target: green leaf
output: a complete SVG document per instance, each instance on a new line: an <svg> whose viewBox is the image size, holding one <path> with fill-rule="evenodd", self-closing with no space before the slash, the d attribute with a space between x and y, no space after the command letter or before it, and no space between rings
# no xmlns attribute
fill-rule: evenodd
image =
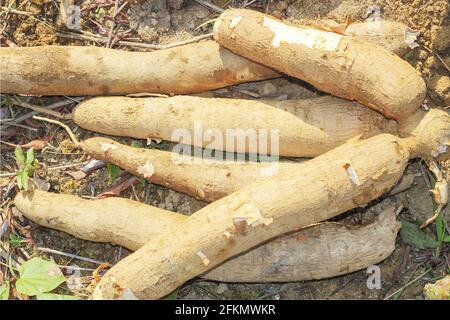
<svg viewBox="0 0 450 320"><path fill-rule="evenodd" d="M33 296L42 293L51 291L57 287L66 280L58 266L53 262L36 257L29 260L20 266L19 271L20 276L16 283L16 288L18 292L29 296Z"/></svg>
<svg viewBox="0 0 450 320"><path fill-rule="evenodd" d="M36 295L37 300L80 300L81 298L77 296L69 295L63 295L51 293L41 293Z"/></svg>
<svg viewBox="0 0 450 320"><path fill-rule="evenodd" d="M27 151L26 156L26 164L31 166L33 164L34 158L34 152L33 148L31 148Z"/></svg>
<svg viewBox="0 0 450 320"><path fill-rule="evenodd" d="M93 15L99 20L101 20L105 17L106 13L105 9L101 7L100 7L98 8L96 9L98 10L95 10Z"/></svg>
<svg viewBox="0 0 450 320"><path fill-rule="evenodd" d="M132 142L131 146L137 148L141 148L142 147L139 143L135 142Z"/></svg>
<svg viewBox="0 0 450 320"><path fill-rule="evenodd" d="M412 60L413 56L413 51L409 51L411 52L406 53L403 58L405 60Z"/></svg>
<svg viewBox="0 0 450 320"><path fill-rule="evenodd" d="M7 107L13 107L13 104L11 99L10 96L8 96L4 95L2 100L4 106ZM13 6L11 6L12 9L16 9L15 7L15 3Z"/></svg>
<svg viewBox="0 0 450 320"><path fill-rule="evenodd" d="M141 185L144 186L148 183L147 182L144 178L135 176L138 180Z"/></svg>
<svg viewBox="0 0 450 320"><path fill-rule="evenodd" d="M178 289L175 290L169 294L162 298L162 300L177 300Z"/></svg>
<svg viewBox="0 0 450 320"><path fill-rule="evenodd" d="M37 171L39 168L40 163L39 162L37 159L34 159L32 167L33 171Z"/></svg>
<svg viewBox="0 0 450 320"><path fill-rule="evenodd" d="M19 236L17 234L11 233L9 237L9 241L11 245L16 247L20 245L21 244L21 240Z"/></svg>
<svg viewBox="0 0 450 320"><path fill-rule="evenodd" d="M16 180L18 188L21 190L23 189L22 178L21 180L22 171L18 171L20 172L16 172Z"/></svg>
<svg viewBox="0 0 450 320"><path fill-rule="evenodd" d="M437 238L440 242L442 241L445 235L445 227L443 221L442 212L440 212L440 213L436 219L435 221Z"/></svg>
<svg viewBox="0 0 450 320"><path fill-rule="evenodd" d="M21 146L17 145L15 149L15 159L17 163L19 166L23 166L25 163L25 157L22 149Z"/></svg>
<svg viewBox="0 0 450 320"><path fill-rule="evenodd" d="M418 225L406 221L402 221L401 234L402 239L404 243L411 245L419 249L426 249L435 248L438 244L438 242L432 238L429 234L420 229Z"/></svg>
<svg viewBox="0 0 450 320"><path fill-rule="evenodd" d="M26 191L28 190L28 170L23 170L20 175L20 178L23 189Z"/></svg>
<svg viewBox="0 0 450 320"><path fill-rule="evenodd" d="M447 235L443 240L443 242L447 243L450 242L450 235Z"/></svg>
<svg viewBox="0 0 450 320"><path fill-rule="evenodd" d="M3 284L0 287L0 300L8 300L9 296L10 289L10 285L8 280L5 280Z"/></svg>
<svg viewBox="0 0 450 320"><path fill-rule="evenodd" d="M109 177L109 183L112 183L117 177L120 174L121 170L120 168L112 164L107 163L107 169Z"/></svg>

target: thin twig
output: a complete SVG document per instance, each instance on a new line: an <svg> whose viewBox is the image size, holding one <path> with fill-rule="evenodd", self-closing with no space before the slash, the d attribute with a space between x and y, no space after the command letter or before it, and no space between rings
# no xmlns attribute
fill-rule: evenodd
<svg viewBox="0 0 450 320"><path fill-rule="evenodd" d="M272 0L268 0L268 2L266 6L265 13L267 14L269 10Z"/></svg>
<svg viewBox="0 0 450 320"><path fill-rule="evenodd" d="M93 268L87 268L75 266L67 265L58 265L58 267L64 269L68 269L70 271L74 270L85 271L92 271L90 272L97 270Z"/></svg>
<svg viewBox="0 0 450 320"><path fill-rule="evenodd" d="M434 1L435 0L430 0L421 7L417 10L416 14L420 13L420 12Z"/></svg>
<svg viewBox="0 0 450 320"><path fill-rule="evenodd" d="M330 297L334 295L343 289L354 280L350 277L347 277L349 278L345 281L334 290L333 291L333 292L328 295Z"/></svg>
<svg viewBox="0 0 450 320"><path fill-rule="evenodd" d="M165 45L158 45L145 43L141 43L121 40L116 42L116 44L123 46L135 47L142 48L158 50L171 48L183 45L197 42L204 39L210 38L214 35L212 33L208 33L203 35L197 36L190 39L186 40ZM58 32L55 34L59 37L71 39L76 40L81 40L97 42L106 44L108 40L107 38L98 36L88 36L80 34L68 33L62 33Z"/></svg>
<svg viewBox="0 0 450 320"><path fill-rule="evenodd" d="M71 258L72 259L77 259L83 261L101 265L101 264L105 263L94 259L83 257L73 254L60 251L48 248L38 247L37 250L44 252L55 254Z"/></svg>
<svg viewBox="0 0 450 320"><path fill-rule="evenodd" d="M11 102L13 103L13 104L21 107L33 110L39 113L42 113L50 115L60 119L68 120L73 118L72 114L64 114L60 112L52 110L47 108L34 105L22 101L16 100Z"/></svg>
<svg viewBox="0 0 450 320"><path fill-rule="evenodd" d="M80 144L71 130L67 125L59 121L46 118L37 116L33 116L34 119L43 121L59 125L60 126L65 129L71 139L76 146L79 146Z"/></svg>
<svg viewBox="0 0 450 320"><path fill-rule="evenodd" d="M128 5L128 3L126 0L117 11L114 15L113 18L117 17L124 8L124 7Z"/></svg>
<svg viewBox="0 0 450 320"><path fill-rule="evenodd" d="M429 174L427 170L424 167L420 161L418 162L422 175L424 181L427 186L428 189L431 189L431 184Z"/></svg>
<svg viewBox="0 0 450 320"><path fill-rule="evenodd" d="M390 0L385 0L389 7L393 10L394 10L393 6L392 5L389 1Z"/></svg>
<svg viewBox="0 0 450 320"><path fill-rule="evenodd" d="M421 47L430 53L436 56L438 59L447 70L449 72L450 72L450 68L446 63L441 57L438 53L435 52L431 49L423 45L420 45Z"/></svg>
<svg viewBox="0 0 450 320"><path fill-rule="evenodd" d="M80 162L82 163L77 163L64 165L60 165L52 167L48 167L47 170L48 171L64 169L69 168L75 167L87 164L89 162ZM16 175L16 173L2 173L4 174L0 174L0 177L11 177Z"/></svg>
<svg viewBox="0 0 450 320"><path fill-rule="evenodd" d="M5 30L9 23L9 20L8 22L11 7L15 5L15 1L10 1L10 3L8 5L6 13L4 18L2 19L6 22L3 25L0 33L3 34ZM29 2L27 0L23 0L15 9L12 10L18 10L22 8L22 6L23 6Z"/></svg>
<svg viewBox="0 0 450 320"><path fill-rule="evenodd" d="M6 12L8 12L19 15L32 16L33 14L29 12L25 11L21 11L14 9L6 7L2 7L0 8Z"/></svg>
<svg viewBox="0 0 450 320"><path fill-rule="evenodd" d="M131 185L132 190L135 198L137 200L135 201L141 202L138 196L135 188L134 185Z"/></svg>
<svg viewBox="0 0 450 320"><path fill-rule="evenodd" d="M419 280L427 274L432 270L434 269L430 268L422 274L399 289L397 290L393 293L384 298L384 300L387 300L399 293L405 290L405 289Z"/></svg>
<svg viewBox="0 0 450 320"><path fill-rule="evenodd" d="M14 121L6 123L0 127L0 131L4 130L11 126L12 126L32 117L38 113L37 111L33 111L31 112L26 114L22 116L15 119ZM48 109L53 109L57 108L71 104L75 102L79 102L85 98L83 97L79 97L75 98L69 98L73 101L59 101L44 108Z"/></svg>
<svg viewBox="0 0 450 320"><path fill-rule="evenodd" d="M88 161L83 162L77 163L62 165L60 165L47 168L47 170L56 170L70 168L79 166L84 165L88 163Z"/></svg>
<svg viewBox="0 0 450 320"><path fill-rule="evenodd" d="M241 7L245 8L251 5L257 1L258 0L253 0L251 1L246 3Z"/></svg>
<svg viewBox="0 0 450 320"><path fill-rule="evenodd" d="M25 125L13 123L12 122L7 124L9 125L7 126L13 126L22 128L30 130L36 132L38 131L38 129ZM0 123L2 122L1 120Z"/></svg>
<svg viewBox="0 0 450 320"><path fill-rule="evenodd" d="M48 21L37 18L31 13L26 11L20 11L16 9L12 9L7 7L2 7L2 9L7 11L7 13L12 13L14 14L27 16L32 19L34 20L42 23L49 27L50 29L54 30L54 28ZM2 28L2 32L4 31Z"/></svg>
<svg viewBox="0 0 450 320"><path fill-rule="evenodd" d="M111 42L115 26L115 20L116 14L118 10L118 8L119 0L115 0L114 13L112 18L111 25L109 33L108 38L106 45L106 48L110 48L111 44Z"/></svg>
<svg viewBox="0 0 450 320"><path fill-rule="evenodd" d="M199 0L194 0L198 3L204 6L209 9L219 13L221 13L225 11L224 9L211 3L207 1Z"/></svg>

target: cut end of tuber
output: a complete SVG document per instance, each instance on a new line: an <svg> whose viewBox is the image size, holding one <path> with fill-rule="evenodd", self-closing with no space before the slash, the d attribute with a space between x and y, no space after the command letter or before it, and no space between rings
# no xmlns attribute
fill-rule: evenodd
<svg viewBox="0 0 450 320"><path fill-rule="evenodd" d="M151 162L149 161L146 162L146 163L137 167L137 172L144 178L150 178L155 172L154 168Z"/></svg>
<svg viewBox="0 0 450 320"><path fill-rule="evenodd" d="M198 251L196 254L200 257L204 266L206 267L210 264L210 260L207 257L202 251Z"/></svg>

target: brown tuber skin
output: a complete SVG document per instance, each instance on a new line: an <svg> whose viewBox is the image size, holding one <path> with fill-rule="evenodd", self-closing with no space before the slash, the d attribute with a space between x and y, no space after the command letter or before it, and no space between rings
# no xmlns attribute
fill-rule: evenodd
<svg viewBox="0 0 450 320"><path fill-rule="evenodd" d="M257 180L276 175L288 175L299 163L282 161L275 164L268 162L263 163L235 161L216 161L208 159L200 159L182 155L176 156L171 152L152 149L137 148L126 146L107 138L96 137L85 140L80 144L83 150L96 159L105 161L118 166L127 171L144 178L153 183L165 186L187 194L201 200L212 202L221 198ZM400 124L398 132L394 132L405 137L422 135L427 134L428 127L432 126L434 122L445 121L450 122L450 116L443 111L434 109L429 112L418 111L415 115ZM316 109L312 109L313 113L309 113L308 122L317 117L317 124L323 127L331 127L336 116L332 114L331 110L340 115L337 109L327 108L325 103ZM443 139L437 142L430 152L435 155L449 143ZM152 176L147 177L138 169L145 166L147 162L153 166L154 170ZM348 123L352 123L351 113L347 118L343 112L343 119ZM329 112L320 116L316 112L321 110ZM373 111L366 108L361 108L370 115ZM338 120L336 127L345 128ZM440 132L439 136L445 137L445 132ZM316 99L310 99L313 106ZM331 100L342 100L330 97ZM326 119L321 122L318 119ZM360 120L363 115L359 115ZM202 172L201 176L197 172Z"/></svg>
<svg viewBox="0 0 450 320"><path fill-rule="evenodd" d="M132 52L93 47L49 47L45 46L29 48L0 48L0 69L2 73L0 80L1 92L28 95L110 95L141 93L183 94L210 90L246 82L273 78L282 76L280 73L239 56L221 47L215 41L203 41L201 42L153 52ZM382 21L380 34L368 32L368 23L353 24L347 29L352 35L364 38L397 54L405 51L404 35L398 34L398 30L403 30L407 27L399 24L394 32L389 32L392 28L390 23Z"/></svg>
<svg viewBox="0 0 450 320"><path fill-rule="evenodd" d="M93 299L113 299L118 297L118 288L128 288L140 299L158 299L171 292L187 280L202 274L230 258L282 234L325 220L356 207L365 205L390 190L401 178L409 159L417 157L430 159L438 143L450 144L450 123L447 116L432 117L441 111L433 110L428 112L417 127L417 134L407 138L401 138L388 134L383 134L361 141L351 141L316 158L299 165L288 176L268 178L253 183L209 205L190 216L186 221L176 225L163 235L157 236L150 242L111 268L96 287L93 295ZM450 150L441 148L438 156L442 159L450 159ZM433 126L428 126L429 118L433 119ZM427 130L421 130L422 125L427 126Z"/></svg>
<svg viewBox="0 0 450 320"><path fill-rule="evenodd" d="M127 171L144 178L153 183L179 191L201 200L212 202L225 196L258 179L262 179L277 174L288 174L297 163L282 162L277 165L273 165L269 162L262 163L238 161L217 161L210 159L197 159L190 156L180 155L175 157L175 153L153 149L136 148L123 145L110 139L98 137L94 137L81 142L82 149L91 156L98 160L103 160L118 166ZM145 176L138 168L144 168L147 164L153 166L154 172L151 176Z"/></svg>
<svg viewBox="0 0 450 320"><path fill-rule="evenodd" d="M205 41L197 43L153 52L133 52L93 47L79 47L75 46L65 47L53 46L25 48L0 48L0 69L2 73L0 84L2 93L11 93L31 95L93 95L147 93L182 94L206 91L241 83L278 77L279 73L234 54L223 48L213 41Z"/></svg>
<svg viewBox="0 0 450 320"><path fill-rule="evenodd" d="M206 279L225 282L283 282L319 279L341 275L365 268L381 261L391 254L395 247L395 239L400 226L395 217L395 208L391 206L381 212L374 222L363 226L350 226L327 222L312 226L271 241L226 262L201 276ZM109 198L91 201L71 195L54 194L36 190L32 192L20 192L15 199L15 205L25 216L40 225L65 232L86 240L101 242L111 242L125 247L131 250L137 250L156 236L167 232L170 227L187 219L188 217L127 199Z"/></svg>
<svg viewBox="0 0 450 320"><path fill-rule="evenodd" d="M262 129L267 133L267 150L258 150L260 154L273 153L271 136L275 129L279 131L279 150L275 150L275 155L299 157L313 157L328 151L354 137L360 135L363 139L382 133L396 133L396 122L388 120L378 113L363 106L358 103L331 97L323 97L311 99L289 100L246 100L219 98L205 98L189 96L176 96L169 98L147 98L103 97L93 98L79 104L74 111L74 121L82 128L110 135L131 137L145 139L149 138L160 139L212 149L246 153L257 153L255 149L250 149L247 138L249 130L259 137ZM174 135L175 130L182 128L188 131L191 140L186 141L183 135ZM194 139L196 123L201 123L202 133L199 139ZM227 139L226 131L233 128L237 134ZM213 135L219 129L219 140Z"/></svg>
<svg viewBox="0 0 450 320"><path fill-rule="evenodd" d="M300 165L287 176L262 179L246 186L230 195L215 202L196 212L184 222L175 226L163 235L157 236L143 247L117 264L102 278L93 295L94 299L112 299L116 297L118 288L128 288L140 299L155 299L165 296L187 280L204 273L228 259L279 235L325 220L356 207L365 205L391 189L401 177L409 159L417 157L430 158L437 143L450 144L450 123L447 118L433 118L434 112L429 111L419 125L428 127L427 133L418 129L419 135L402 138L387 134L383 134L361 141L352 141ZM450 150L438 155L443 159L449 159ZM433 119L433 126L427 121Z"/></svg>
<svg viewBox="0 0 450 320"><path fill-rule="evenodd" d="M405 55L411 49L406 41L405 36L408 32L413 32L409 27L399 22L379 20L372 22L353 23L349 25L344 33L379 46L401 57Z"/></svg>
<svg viewBox="0 0 450 320"><path fill-rule="evenodd" d="M239 55L310 83L318 89L349 100L355 100L380 112L391 119L402 120L414 113L422 103L426 94L426 86L419 73L405 61L383 48L347 35L343 35L307 27L297 27L286 24L274 18L255 11L240 9L228 9L216 21L214 27L214 39L221 45Z"/></svg>
<svg viewBox="0 0 450 320"><path fill-rule="evenodd" d="M39 225L66 232L79 238L92 241L116 243L135 251L140 244L144 244L156 231L169 229L175 224L185 220L185 216L127 199L111 197L94 201L88 200L71 195L57 194L36 190L32 192L20 192L15 198L15 205L27 217Z"/></svg>
<svg viewBox="0 0 450 320"><path fill-rule="evenodd" d="M222 199L217 201L191 215L184 223L178 224L163 235L155 237L152 241L114 266L101 280L94 293L94 299L112 299L117 297L117 288L129 288L139 299L158 299L169 293L186 281L207 271L228 259L277 236L330 218L355 207L363 205L377 198L393 186L400 178L407 163L409 154L397 142L397 138L389 135L380 135L364 141L348 143L303 164L287 176L255 182ZM359 182L356 186L350 179L344 166L350 162L359 176ZM253 226L251 217L260 215L261 224ZM197 253L203 254L208 260L201 259ZM378 177L373 182L371 177L378 173Z"/></svg>
<svg viewBox="0 0 450 320"><path fill-rule="evenodd" d="M173 153L154 149L137 148L121 144L108 138L94 137L81 142L81 146L84 151L96 159L111 163L135 175L146 179L152 183L164 186L207 202L212 202L224 197L255 181L275 175L288 175L303 160L299 159L295 162L280 161L277 165L268 161L263 163L236 161L216 161L205 159L196 163L194 157L181 155L173 161ZM390 194L396 194L405 190L411 186L414 180L414 175L401 178L403 182L391 190ZM139 169L148 163L152 165L154 172L150 177L146 177ZM106 150L102 150L102 146L112 146Z"/></svg>

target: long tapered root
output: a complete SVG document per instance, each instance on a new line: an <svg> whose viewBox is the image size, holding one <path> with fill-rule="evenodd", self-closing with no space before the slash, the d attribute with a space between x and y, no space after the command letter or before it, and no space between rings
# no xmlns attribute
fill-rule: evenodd
<svg viewBox="0 0 450 320"><path fill-rule="evenodd" d="M0 48L0 69L2 73L0 84L3 93L11 93L29 95L91 95L148 93L181 94L205 91L245 82L274 78L282 75L278 72L237 55L220 46L215 42L210 40L152 52L132 52L93 47L59 46L47 46L28 48L21 47L13 48ZM402 54L407 46L404 41L404 33L407 27L397 23L381 22L376 31L369 29L369 23L362 23L351 25L348 31L352 35L372 42L398 54Z"/></svg>
<svg viewBox="0 0 450 320"><path fill-rule="evenodd" d="M197 43L153 52L133 52L93 47L61 46L2 48L0 50L1 87L3 93L14 93L30 95L93 95L147 93L182 94L211 90L250 81L254 81L278 77L279 73L234 54L223 48L213 41L205 41Z"/></svg>
<svg viewBox="0 0 450 320"><path fill-rule="evenodd" d="M397 124L393 121L389 121L380 114L357 103L331 97L297 100L246 100L218 98L206 98L186 96L178 96L169 98L148 98L102 97L90 99L78 105L74 112L74 120L80 127L110 135L131 137L144 139L151 138L167 140L186 145L191 145L221 151L301 157L314 157L332 149L357 136L367 138L382 133L397 133Z"/></svg>
<svg viewBox="0 0 450 320"><path fill-rule="evenodd" d="M149 299L157 299L169 293L187 280L205 273L228 259L282 234L325 220L356 207L362 206L379 197L393 187L401 177L409 159L409 147L400 139L391 135L382 134L363 141L353 141L298 166L287 176L269 178L255 182L209 205L193 214L184 222L178 224L164 234L157 237L110 269L97 286L93 295L94 299L111 299L115 297L117 288L129 288L138 298ZM198 255L198 251L208 259L208 263Z"/></svg>
<svg viewBox="0 0 450 320"><path fill-rule="evenodd" d="M221 45L242 56L307 82L319 89L345 99L355 100L382 113L388 117L398 120L404 119L418 110L426 95L426 85L418 72L408 63L392 53L380 47L350 36L307 27L293 26L259 12L242 9L228 9L214 23L214 39Z"/></svg>
<svg viewBox="0 0 450 320"><path fill-rule="evenodd" d="M206 279L227 282L285 282L327 278L356 271L384 260L394 250L396 235L400 226L395 217L395 206L390 206L378 215L374 222L363 226L348 226L337 223L324 223L309 227L271 241L226 262L201 276ZM26 217L40 225L66 232L82 239L99 242L109 242L121 245L131 250L137 250L159 234L163 234L175 224L185 221L188 217L126 199L110 198L91 201L70 195L54 194L36 190L32 192L21 192L15 198L15 205Z"/></svg>

